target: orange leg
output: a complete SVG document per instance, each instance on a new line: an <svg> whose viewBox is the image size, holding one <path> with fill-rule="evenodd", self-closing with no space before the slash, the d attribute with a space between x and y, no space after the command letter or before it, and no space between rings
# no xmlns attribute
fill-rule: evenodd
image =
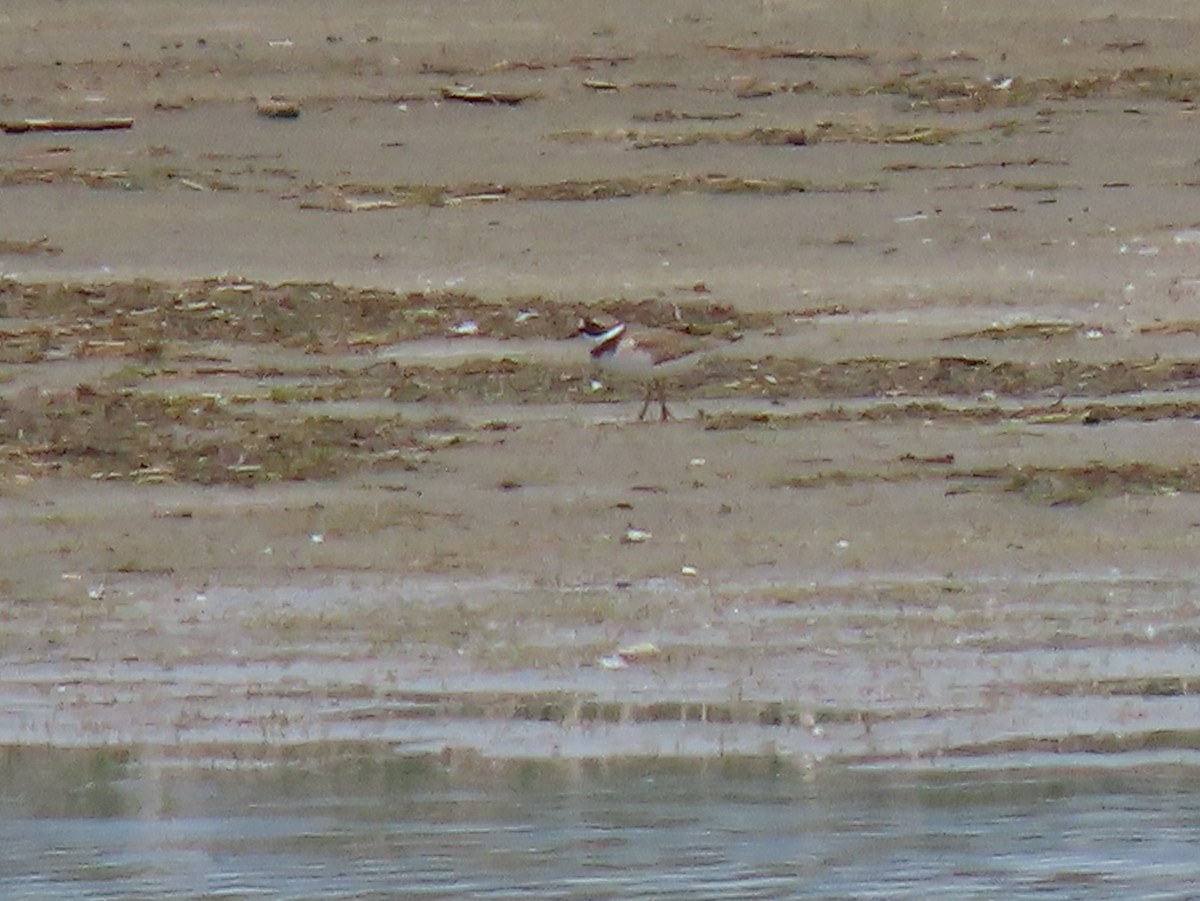
<svg viewBox="0 0 1200 901"><path fill-rule="evenodd" d="M638 417L638 422L643 421L653 398L655 383L652 381L647 384L647 391L646 396Z"/></svg>
<svg viewBox="0 0 1200 901"><path fill-rule="evenodd" d="M657 401L660 406L660 421L665 422L672 418L666 402L666 385L661 379L653 379L647 385L647 392L637 420L643 422L652 402Z"/></svg>

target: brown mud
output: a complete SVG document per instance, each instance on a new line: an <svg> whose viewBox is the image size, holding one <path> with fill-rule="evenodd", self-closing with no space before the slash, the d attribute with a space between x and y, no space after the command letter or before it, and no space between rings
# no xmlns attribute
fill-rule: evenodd
<svg viewBox="0 0 1200 901"><path fill-rule="evenodd" d="M1130 15L1123 4L856 3L616 6L584 10L492 0L463 22L441 7L360 3L106 5L93 11L16 1L0 13L0 122L0 744L130 748L167 758L274 756L305 747L393 747L407 753L549 756L775 754L803 762L1147 751L1182 757L1200 748L1200 620L1194 550L1200 519L1200 230L1194 10L1167 0ZM584 312L702 337L710 351L669 385L676 422L633 423L642 385L600 381L569 335ZM121 118L133 127L82 132L69 126Z"/></svg>

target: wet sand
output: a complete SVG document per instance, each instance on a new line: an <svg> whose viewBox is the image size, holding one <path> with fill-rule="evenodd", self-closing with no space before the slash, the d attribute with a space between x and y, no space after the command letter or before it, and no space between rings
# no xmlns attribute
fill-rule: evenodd
<svg viewBox="0 0 1200 901"><path fill-rule="evenodd" d="M1188 758L1197 745L1197 580L1200 245L1192 7L1179 1L1149 4L1134 18L1119 4L862 4L630 5L581 12L496 0L465 23L445 7L304 4L104 4L103 14L20 1L0 12L0 47L9 63L0 107L0 211L0 745L134 748L149 758L271 757L305 747L393 747L402 752L501 757L774 754L804 763L1098 751ZM596 378L570 332L584 311L702 336L713 351L671 384L673 423L635 422L642 386ZM131 116L131 129L19 132L26 119L78 121ZM259 114L270 97L299 109L296 119Z"/></svg>

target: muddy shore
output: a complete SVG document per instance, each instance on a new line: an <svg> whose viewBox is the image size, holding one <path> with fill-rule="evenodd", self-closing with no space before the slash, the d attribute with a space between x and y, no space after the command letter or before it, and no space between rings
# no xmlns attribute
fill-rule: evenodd
<svg viewBox="0 0 1200 901"><path fill-rule="evenodd" d="M772 754L806 763L1108 752L1190 758L1200 746L1200 624L1195 548L1200 520L1200 229L1195 12L1190 3L1104 4L865 3L617 4L594 10L490 0L463 22L447 5L323 4L109 3L81 9L15 0L0 20L0 348L0 745L132 748L146 757L194 760L344 746L500 757ZM673 423L636 423L641 386L595 376L570 333L583 312L696 335L711 351L671 385ZM132 127L69 130L113 118Z"/></svg>

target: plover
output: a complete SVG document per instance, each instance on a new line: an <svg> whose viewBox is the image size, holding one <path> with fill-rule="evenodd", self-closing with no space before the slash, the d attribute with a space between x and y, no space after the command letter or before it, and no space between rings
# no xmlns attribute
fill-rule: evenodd
<svg viewBox="0 0 1200 901"><path fill-rule="evenodd" d="M596 365L617 375L646 381L646 396L637 420L643 421L653 399L660 404L660 419L664 422L671 418L666 401L666 378L695 364L704 345L689 336L673 331L657 329L633 330L621 321L607 326L589 317L580 321L577 333L591 343L590 356Z"/></svg>

